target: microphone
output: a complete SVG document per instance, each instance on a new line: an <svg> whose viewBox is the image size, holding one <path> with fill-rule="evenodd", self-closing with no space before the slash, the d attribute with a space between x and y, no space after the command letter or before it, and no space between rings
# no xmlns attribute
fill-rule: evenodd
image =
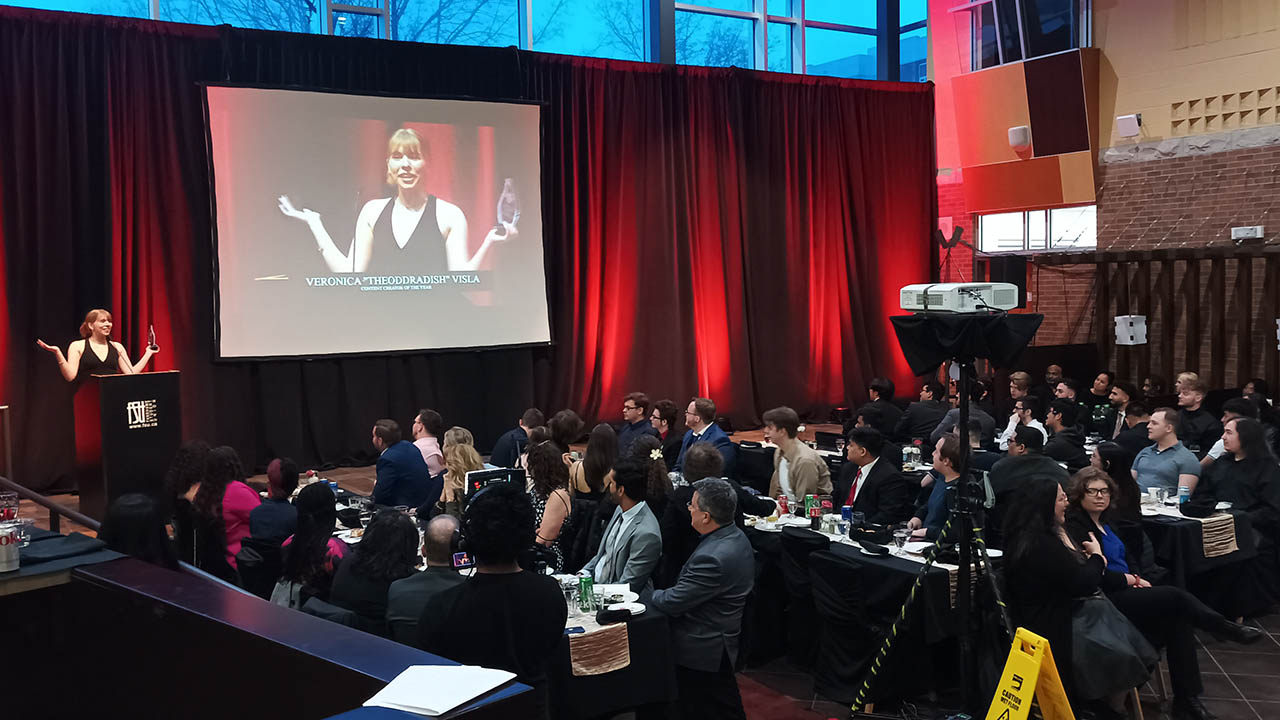
<svg viewBox="0 0 1280 720"><path fill-rule="evenodd" d="M154 352L159 350L159 347L156 343L156 338L153 324L149 325L148 344L149 349Z"/></svg>

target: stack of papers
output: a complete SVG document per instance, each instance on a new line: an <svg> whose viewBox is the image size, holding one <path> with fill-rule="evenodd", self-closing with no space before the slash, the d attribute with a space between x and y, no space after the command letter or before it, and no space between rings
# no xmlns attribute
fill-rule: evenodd
<svg viewBox="0 0 1280 720"><path fill-rule="evenodd" d="M508 682L516 677L514 673L475 666L426 665L422 666L410 666L374 696L363 704L367 707L382 707L430 716L442 715Z"/></svg>

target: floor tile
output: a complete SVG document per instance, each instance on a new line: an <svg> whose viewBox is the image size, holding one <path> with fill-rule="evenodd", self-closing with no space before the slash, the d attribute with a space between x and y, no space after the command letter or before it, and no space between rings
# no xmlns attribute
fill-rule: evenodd
<svg viewBox="0 0 1280 720"><path fill-rule="evenodd" d="M1270 615L1257 618L1251 618L1247 620L1249 624L1263 628L1274 633L1280 633L1280 615Z"/></svg>
<svg viewBox="0 0 1280 720"><path fill-rule="evenodd" d="M1242 700L1205 700L1203 705L1220 720L1258 720L1258 717L1248 703Z"/></svg>
<svg viewBox="0 0 1280 720"><path fill-rule="evenodd" d="M1235 674L1230 677L1245 700L1271 701L1280 702L1280 677L1239 674Z"/></svg>
<svg viewBox="0 0 1280 720"><path fill-rule="evenodd" d="M1269 654L1265 653L1211 650L1211 655L1224 672L1229 675L1239 674L1280 676L1280 655Z"/></svg>
<svg viewBox="0 0 1280 720"><path fill-rule="evenodd" d="M1205 673L1202 666L1202 680L1204 687L1203 699L1252 699L1240 693L1232 681L1238 681L1238 677L1228 678L1227 675L1215 673Z"/></svg>
<svg viewBox="0 0 1280 720"><path fill-rule="evenodd" d="M814 693L813 687L814 683L812 676L793 673L776 673L751 671L744 674L749 678L771 689L788 697L808 703L812 701Z"/></svg>

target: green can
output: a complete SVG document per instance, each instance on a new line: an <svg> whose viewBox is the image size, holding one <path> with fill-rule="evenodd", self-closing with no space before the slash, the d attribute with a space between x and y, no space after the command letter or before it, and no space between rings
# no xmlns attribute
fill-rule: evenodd
<svg viewBox="0 0 1280 720"><path fill-rule="evenodd" d="M582 612L591 612L595 611L593 590L594 582L592 576L588 575L579 578L579 610Z"/></svg>
<svg viewBox="0 0 1280 720"><path fill-rule="evenodd" d="M804 498L805 517L811 517L813 508L818 505L817 496L814 494L807 494Z"/></svg>

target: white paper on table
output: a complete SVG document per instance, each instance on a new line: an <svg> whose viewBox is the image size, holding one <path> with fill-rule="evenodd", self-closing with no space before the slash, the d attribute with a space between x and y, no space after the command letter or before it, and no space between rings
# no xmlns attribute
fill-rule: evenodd
<svg viewBox="0 0 1280 720"><path fill-rule="evenodd" d="M377 706L431 716L442 715L500 686L516 677L514 673L475 666L421 665L408 667L380 691L362 705L369 707Z"/></svg>

